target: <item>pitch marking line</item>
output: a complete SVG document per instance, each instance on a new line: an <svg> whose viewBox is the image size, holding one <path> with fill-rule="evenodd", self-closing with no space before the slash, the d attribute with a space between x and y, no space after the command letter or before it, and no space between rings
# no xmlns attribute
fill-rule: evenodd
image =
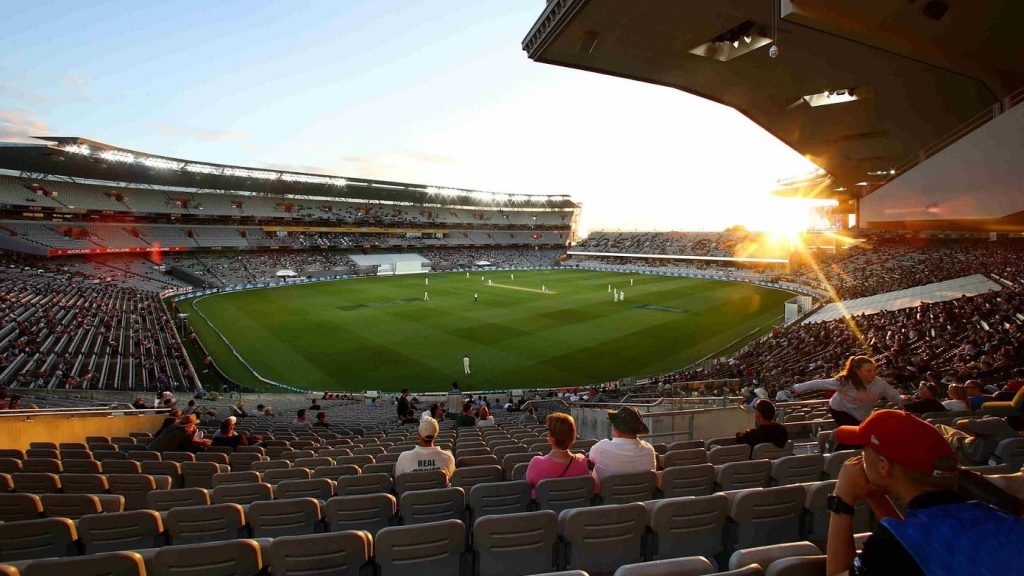
<svg viewBox="0 0 1024 576"><path fill-rule="evenodd" d="M491 287L496 287L524 291L536 293L547 294L556 294L558 293L550 290L544 291L537 289L515 286L506 285L494 283L487 286Z"/></svg>

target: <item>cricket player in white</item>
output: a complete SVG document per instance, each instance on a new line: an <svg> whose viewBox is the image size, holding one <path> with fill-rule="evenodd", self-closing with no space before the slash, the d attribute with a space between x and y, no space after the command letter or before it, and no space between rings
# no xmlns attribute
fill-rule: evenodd
<svg viewBox="0 0 1024 576"><path fill-rule="evenodd" d="M428 277L426 278L425 279L425 285L429 285L429 277Z"/></svg>
<svg viewBox="0 0 1024 576"><path fill-rule="evenodd" d="M633 278L631 278L630 281L630 285L632 288L634 282Z"/></svg>
<svg viewBox="0 0 1024 576"><path fill-rule="evenodd" d="M470 359L468 355L469 354L465 354L463 359L464 373L468 375L469 374L471 374L470 367Z"/></svg>
<svg viewBox="0 0 1024 576"><path fill-rule="evenodd" d="M425 291L423 300L425 301L429 301L429 293Z"/></svg>

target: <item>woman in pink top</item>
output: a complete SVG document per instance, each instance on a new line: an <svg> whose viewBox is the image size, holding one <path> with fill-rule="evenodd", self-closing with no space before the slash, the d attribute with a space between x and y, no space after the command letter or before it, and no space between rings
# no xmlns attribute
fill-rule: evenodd
<svg viewBox="0 0 1024 576"><path fill-rule="evenodd" d="M544 479L589 475L589 471L586 457L581 454L573 454L569 451L576 438L576 426L573 418L567 414L559 413L554 413L547 416L546 421L546 426L548 433L548 442L551 448L547 456L535 456L528 464L525 480L532 488L531 496L535 497L537 484Z"/></svg>

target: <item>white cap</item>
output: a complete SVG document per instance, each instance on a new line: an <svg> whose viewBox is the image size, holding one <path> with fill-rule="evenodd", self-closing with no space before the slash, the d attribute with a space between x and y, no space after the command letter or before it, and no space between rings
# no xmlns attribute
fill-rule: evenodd
<svg viewBox="0 0 1024 576"><path fill-rule="evenodd" d="M425 417L420 420L418 431L420 437L427 439L433 439L439 432L439 424L433 417Z"/></svg>

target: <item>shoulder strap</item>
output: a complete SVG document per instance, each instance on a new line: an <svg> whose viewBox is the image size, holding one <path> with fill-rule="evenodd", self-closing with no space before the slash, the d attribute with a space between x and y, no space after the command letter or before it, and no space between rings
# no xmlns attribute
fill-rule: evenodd
<svg viewBox="0 0 1024 576"><path fill-rule="evenodd" d="M570 454L570 460L562 471L558 476L559 477L563 477L564 475L569 469L574 462L576 462L576 455L571 453Z"/></svg>

